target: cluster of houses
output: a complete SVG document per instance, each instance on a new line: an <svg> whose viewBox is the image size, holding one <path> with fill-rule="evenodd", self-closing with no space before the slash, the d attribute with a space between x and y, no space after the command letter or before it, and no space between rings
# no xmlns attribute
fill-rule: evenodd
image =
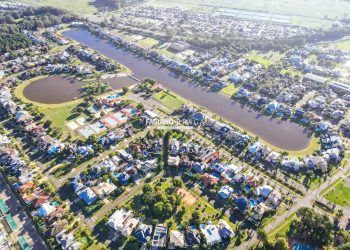
<svg viewBox="0 0 350 250"><path fill-rule="evenodd" d="M89 62L90 63L95 66L97 70L109 71L113 71L116 69L116 65L110 60L104 58L97 54L79 46L76 46L72 45L66 50L70 53L77 56L80 60Z"/></svg>
<svg viewBox="0 0 350 250"><path fill-rule="evenodd" d="M333 78L339 78L343 76L342 71L338 68L334 67L336 64L343 64L347 62L350 58L350 54L349 52L338 49L319 47L321 46L312 46L308 45L301 49L290 49L286 54L285 60L290 64L296 69L301 71L305 73L311 73L322 76ZM310 56L316 56L317 62L322 62L326 65L313 65L310 60ZM333 68L329 66L333 65Z"/></svg>
<svg viewBox="0 0 350 250"><path fill-rule="evenodd" d="M239 38L272 40L282 38L290 38L302 36L308 33L314 33L315 31L311 29L303 28L298 26L280 25L276 23L266 22L267 20L256 21L250 20L239 20L232 21L232 15L228 16L224 15L217 15L195 12L178 8L159 8L151 6L144 6L132 9L124 12L121 16L122 24L129 27L147 30L158 33L165 33L168 31L174 32L178 36L203 37L214 36L218 39L229 35L233 35ZM141 20L136 19L135 17L141 18ZM150 22L142 20L152 20Z"/></svg>
<svg viewBox="0 0 350 250"><path fill-rule="evenodd" d="M37 221L41 221L40 226L41 229L46 236L55 238L58 244L61 245L62 249L79 249L82 244L74 240L73 234L66 231L66 226L68 225L68 221L63 218L67 213L67 209L62 206L45 187L45 184L36 184L35 178L38 174L35 169L30 168L26 162L22 158L18 150L14 148L10 140L5 136L1 134L0 151L0 164L5 167L7 174L14 177L16 181L12 184L27 207ZM70 238L70 243L63 239Z"/></svg>
<svg viewBox="0 0 350 250"><path fill-rule="evenodd" d="M72 58L68 53L64 52L62 53L51 54L53 55L35 53L31 55L26 55L20 56L14 59L4 61L0 65L0 69L3 73L3 76L19 73L25 70L19 77L23 79L28 79L30 75L25 71L35 69L39 67L48 67L44 69L49 73L53 73L54 71L55 64L62 64L66 65L71 62ZM36 51L36 47L30 49L32 49ZM66 72L63 69L62 72Z"/></svg>
<svg viewBox="0 0 350 250"><path fill-rule="evenodd" d="M28 7L27 5L21 3L11 2L10 3L6 3L0 4L0 11L5 11L3 12L7 11L20 10L24 9Z"/></svg>
<svg viewBox="0 0 350 250"><path fill-rule="evenodd" d="M169 144L169 152L170 154L168 163L171 167L175 165L184 169L187 171L190 170L194 173L200 174L202 184L202 188L212 189L215 184L223 183L217 194L221 199L226 200L231 197L234 203L243 214L250 209L253 215L250 220L254 223L259 223L266 212L275 210L282 200L282 196L280 192L267 185L264 185L258 177L247 171L243 167L228 163L221 162L219 152L214 148L203 147L194 143L181 143L176 140L171 140Z"/></svg>
<svg viewBox="0 0 350 250"><path fill-rule="evenodd" d="M134 236L139 243L145 246L149 243L152 249L164 248L171 249L185 249L189 247L199 246L203 241L210 246L222 242L231 238L235 235L229 224L224 220L219 220L217 225L211 222L201 225L199 229L195 226L190 226L183 230L170 230L166 224L160 224L154 225L144 224L140 218L135 218L133 212L124 208L122 208L115 211L109 218L107 225L116 235L121 235L125 237Z"/></svg>
<svg viewBox="0 0 350 250"><path fill-rule="evenodd" d="M179 114L184 118L197 120L197 123L201 125L200 129L214 140L225 146L238 156L244 154L244 160L253 164L261 163L267 166L281 167L295 172L302 168L324 172L326 172L330 163L339 164L343 157L344 147L341 137L332 127L329 123L323 122L319 122L315 130L320 134L321 141L320 139L321 150L320 154L316 156L308 156L303 159L300 159L296 157L284 156L280 153L274 151L259 142L255 141L247 135L239 132L226 124L217 121L209 117L188 105L183 105L179 110Z"/></svg>

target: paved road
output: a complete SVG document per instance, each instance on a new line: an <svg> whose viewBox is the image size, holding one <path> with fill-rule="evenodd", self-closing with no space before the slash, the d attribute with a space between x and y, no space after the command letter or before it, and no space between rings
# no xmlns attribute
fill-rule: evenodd
<svg viewBox="0 0 350 250"><path fill-rule="evenodd" d="M0 192L1 190L0 196L4 201L9 208L9 212L16 222L18 227L10 236L17 241L19 236L23 236L32 249L42 249L44 250L49 249L43 240L40 235L36 230L32 221L27 213L27 210L24 209L14 193L13 193L11 189L7 184L3 176L0 173Z"/></svg>

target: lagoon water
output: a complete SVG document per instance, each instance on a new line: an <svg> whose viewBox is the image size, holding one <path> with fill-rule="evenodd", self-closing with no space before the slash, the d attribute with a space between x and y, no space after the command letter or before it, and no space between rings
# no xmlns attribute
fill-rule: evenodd
<svg viewBox="0 0 350 250"><path fill-rule="evenodd" d="M87 46L122 64L132 70L134 77L141 79L148 77L154 78L166 88L172 91L186 99L212 112L260 137L268 143L286 150L301 150L305 148L309 145L311 139L304 128L292 122L287 121L283 121L259 114L259 112L252 110L245 106L220 94L213 92L206 88L201 87L198 83L179 77L174 74L167 69L142 58L132 54L105 41L85 30L79 29L64 31L66 36Z"/></svg>

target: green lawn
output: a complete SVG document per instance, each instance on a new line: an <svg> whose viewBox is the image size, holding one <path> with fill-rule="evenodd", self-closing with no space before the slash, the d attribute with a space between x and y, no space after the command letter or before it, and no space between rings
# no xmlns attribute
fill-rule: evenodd
<svg viewBox="0 0 350 250"><path fill-rule="evenodd" d="M177 96L169 92L169 93L165 91L161 91L153 96L153 98L157 100L163 104L163 105L171 110L175 110L182 106L185 102L184 100Z"/></svg>
<svg viewBox="0 0 350 250"><path fill-rule="evenodd" d="M221 89L220 93L221 93L230 97L234 94L240 89L234 86L236 85L232 84L229 84L229 85L222 89Z"/></svg>
<svg viewBox="0 0 350 250"><path fill-rule="evenodd" d="M249 54L247 58L249 60L260 64L266 68L267 68L271 65L275 63L271 60L266 58L268 57L263 55L262 55L255 53L257 52L253 52Z"/></svg>
<svg viewBox="0 0 350 250"><path fill-rule="evenodd" d="M292 220L296 218L296 214L294 213L290 215L284 222L280 224L272 230L266 230L269 238L272 239L277 235L283 235L285 236L290 226Z"/></svg>
<svg viewBox="0 0 350 250"><path fill-rule="evenodd" d="M98 10L93 6L90 4L94 2L93 0L73 0L75 1L67 0L19 0L16 2L20 2L28 4L32 6L49 6L58 8L66 10L73 12L77 14L84 14L88 15L90 14L94 14Z"/></svg>
<svg viewBox="0 0 350 250"><path fill-rule="evenodd" d="M150 48L159 44L159 41L153 38L149 37L147 38L145 38L137 41L137 43L144 47Z"/></svg>
<svg viewBox="0 0 350 250"><path fill-rule="evenodd" d="M337 48L343 50L350 51L350 40L345 40L343 41L337 42L336 45Z"/></svg>
<svg viewBox="0 0 350 250"><path fill-rule="evenodd" d="M346 206L350 207L350 188L345 182L342 178L340 181L333 185L328 189L325 191L324 196L326 199L338 205L342 206Z"/></svg>

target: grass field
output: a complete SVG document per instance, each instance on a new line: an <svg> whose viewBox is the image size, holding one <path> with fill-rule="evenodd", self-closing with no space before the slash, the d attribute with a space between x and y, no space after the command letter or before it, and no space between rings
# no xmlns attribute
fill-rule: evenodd
<svg viewBox="0 0 350 250"><path fill-rule="evenodd" d="M275 63L272 60L268 59L266 58L268 57L255 53L257 52L253 52L249 54L247 58L249 60L260 64L264 67L267 68L271 65Z"/></svg>
<svg viewBox="0 0 350 250"><path fill-rule="evenodd" d="M324 194L324 197L328 200L338 205L342 206L346 206L350 207L350 186L346 184L348 184L345 180L341 179L333 185L328 189L326 191Z"/></svg>
<svg viewBox="0 0 350 250"><path fill-rule="evenodd" d="M276 227L272 230L271 231L267 230L268 234L267 232L269 238L272 239L277 235L285 236L288 230L292 220L298 217L295 215L297 214L293 213L282 223Z"/></svg>
<svg viewBox="0 0 350 250"><path fill-rule="evenodd" d="M171 110L175 110L182 106L185 102L184 100L179 97L165 91L161 91L153 96L153 98L157 100L163 104L163 105Z"/></svg>
<svg viewBox="0 0 350 250"><path fill-rule="evenodd" d="M159 41L153 38L147 37L149 38L145 38L137 41L137 43L144 47L150 48L159 44Z"/></svg>
<svg viewBox="0 0 350 250"><path fill-rule="evenodd" d="M235 88L234 84L229 84L228 86L222 89L221 89L220 93L225 95L229 97L230 97L234 94L240 89L236 87Z"/></svg>
<svg viewBox="0 0 350 250"><path fill-rule="evenodd" d="M344 41L337 42L336 45L337 48L343 50L350 51L350 40L342 40Z"/></svg>
<svg viewBox="0 0 350 250"><path fill-rule="evenodd" d="M90 4L94 2L94 0L72 0L74 1L68 0L19 0L16 2L20 2L25 3L32 6L49 6L58 8L66 10L74 13L88 15L93 14L98 10L92 5Z"/></svg>

